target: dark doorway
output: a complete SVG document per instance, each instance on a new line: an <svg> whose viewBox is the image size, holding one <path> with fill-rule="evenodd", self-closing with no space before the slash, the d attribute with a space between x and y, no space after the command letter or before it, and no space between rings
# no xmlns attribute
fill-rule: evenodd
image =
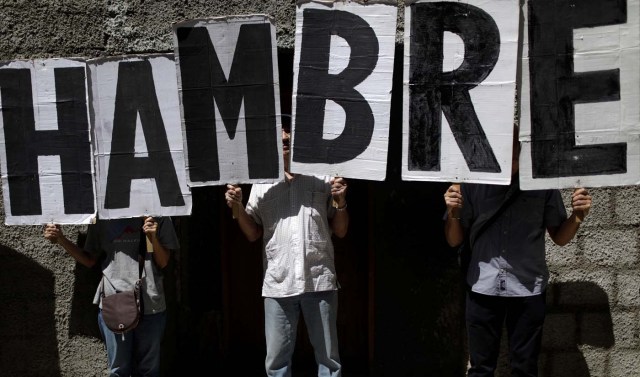
<svg viewBox="0 0 640 377"><path fill-rule="evenodd" d="M348 203L351 220L348 235L343 239L334 239L337 274L341 288L339 292L338 333L344 377L403 376L462 376L466 365L463 312L463 291L455 251L448 247L444 238L442 218L445 208L442 196L449 183L403 182L400 177L402 146L402 45L396 49L387 176L384 182L349 179ZM224 200L225 186L193 188L193 214L178 221L182 247L177 265L177 289L176 311L179 317L174 368L167 368L167 376L195 373L206 369L212 375L264 376L265 343L263 302L261 297L262 275L262 240L250 244L241 232ZM317 368L304 324L301 319L293 364L293 374L297 377L317 376ZM293 50L280 50L279 55L280 86L282 114L290 114L293 73ZM251 185L242 185L243 192L249 193Z"/></svg>
<svg viewBox="0 0 640 377"><path fill-rule="evenodd" d="M233 375L264 376L264 358L266 354L264 335L264 314L261 294L262 280L262 240L251 243L245 239L224 200L225 186L192 188L193 210L191 216L176 221L182 245L177 264L178 275L177 312L180 319L177 337L177 371L183 371L186 364L194 371L213 369L215 375ZM334 239L337 275L340 285L338 319L340 352L346 376L367 375L369 364L369 327L373 320L370 304L369 221L368 185L367 181L349 180L348 201L352 224L345 239ZM317 375L317 368L304 324L301 318L293 363L294 374L301 377ZM291 114L291 101L293 74L293 50L279 51L279 68L282 114ZM246 201L252 185L241 185Z"/></svg>

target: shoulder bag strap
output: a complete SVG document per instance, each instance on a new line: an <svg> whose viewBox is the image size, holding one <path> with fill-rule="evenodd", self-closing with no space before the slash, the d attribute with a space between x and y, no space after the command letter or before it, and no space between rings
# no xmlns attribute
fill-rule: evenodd
<svg viewBox="0 0 640 377"><path fill-rule="evenodd" d="M139 262L139 279L142 279L142 276L144 269L146 257L147 249L146 243L147 239L146 240L146 235L142 229L140 231L139 252L138 260Z"/></svg>

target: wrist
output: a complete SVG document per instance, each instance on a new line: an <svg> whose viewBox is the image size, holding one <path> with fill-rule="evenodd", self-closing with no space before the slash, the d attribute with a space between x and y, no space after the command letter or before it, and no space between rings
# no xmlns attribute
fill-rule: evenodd
<svg viewBox="0 0 640 377"><path fill-rule="evenodd" d="M61 235L55 238L56 239L51 239L50 241L55 244L57 244L61 246L64 246L65 240L66 242L66 237L63 235Z"/></svg>
<svg viewBox="0 0 640 377"><path fill-rule="evenodd" d="M334 208L338 211L344 211L347 207L347 203L345 200L343 204L340 204L336 202L334 204Z"/></svg>
<svg viewBox="0 0 640 377"><path fill-rule="evenodd" d="M574 211L572 214L572 215L574 222L574 223L581 224L584 220L584 214L579 212L580 211Z"/></svg>

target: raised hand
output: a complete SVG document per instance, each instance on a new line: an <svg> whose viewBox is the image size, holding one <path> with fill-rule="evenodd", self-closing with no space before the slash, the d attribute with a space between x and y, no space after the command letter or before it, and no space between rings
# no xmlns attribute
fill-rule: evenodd
<svg viewBox="0 0 640 377"><path fill-rule="evenodd" d="M448 216L451 218L459 218L459 211L463 206L463 202L464 202L460 187L460 184L452 184L447 190L444 195L444 198L447 209Z"/></svg>
<svg viewBox="0 0 640 377"><path fill-rule="evenodd" d="M572 194L571 201L573 212L580 223L582 222L589 212L592 202L592 198L589 193L585 188L576 188Z"/></svg>
<svg viewBox="0 0 640 377"><path fill-rule="evenodd" d="M337 208L341 209L346 207L347 203L346 199L347 187L347 182L345 178L339 177L335 177L331 179L331 194L334 202Z"/></svg>

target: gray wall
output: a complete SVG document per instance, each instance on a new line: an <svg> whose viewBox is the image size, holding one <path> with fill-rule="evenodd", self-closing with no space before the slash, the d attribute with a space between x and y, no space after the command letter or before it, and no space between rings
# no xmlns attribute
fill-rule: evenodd
<svg viewBox="0 0 640 377"><path fill-rule="evenodd" d="M592 189L593 208L587 221L582 225L576 238L567 246L560 248L549 243L547 257L551 272L552 285L548 297L550 308L543 343L545 351L543 368L547 376L630 376L640 374L640 340L639 336L640 282L639 248L640 202L640 186ZM569 199L569 192L565 192L565 204Z"/></svg>
<svg viewBox="0 0 640 377"><path fill-rule="evenodd" d="M541 368L545 376L629 376L640 374L640 270L639 263L640 187L592 189L594 208L573 242L562 249L549 245L548 258L552 274L552 284L548 292L549 314L545 329L544 346ZM95 310L90 303L95 274L77 264L59 248L43 242L40 226L0 226L0 346L0 369L10 376L102 376L106 359L103 345L98 338L95 323ZM134 0L130 1L118 0L0 0L0 60L53 57L95 57L137 53L172 52L171 23L191 18L236 14L269 13L276 16L278 46L285 49L293 49L295 4L291 1ZM415 342L443 344L449 336L455 344L460 341L461 331L445 331L461 324L459 308L446 303L451 294L447 289L455 274L441 276L435 290L430 284L428 298L440 306L437 315L414 318L408 322L393 324L399 316L389 314L393 309L408 310L414 305L429 308L421 297L419 275L434 269L421 270L414 262L433 263L427 258L410 255L405 251L416 245L404 245L404 255L377 251L377 275L388 269L399 278L388 284L378 284L378 294L387 293L405 299L400 306L397 300L378 296L378 301L396 308L375 304L381 318L389 317L391 321L377 327L376 344L385 342L385 331L393 339L395 325ZM382 214L370 223L384 228L390 236L402 235L407 229L400 229ZM376 356L378 375L387 375L385 365L392 365L395 360L380 352ZM421 354L409 355L391 355L406 364L421 365ZM64 227L70 239L81 239L85 228L80 227ZM405 365L406 375L428 375L429 371ZM414 200L420 200L421 188L413 184L407 195ZM426 192L440 198L441 187L425 184ZM397 190L393 187L381 195L387 202L392 201ZM409 280L413 288L396 284L403 279ZM426 360L433 349L426 346L422 348ZM397 39L400 43L403 24L399 22ZM400 2L398 19L402 22L403 8ZM431 219L438 218L440 213L427 215ZM399 350L407 345L391 344ZM464 354L455 355L464 363Z"/></svg>

